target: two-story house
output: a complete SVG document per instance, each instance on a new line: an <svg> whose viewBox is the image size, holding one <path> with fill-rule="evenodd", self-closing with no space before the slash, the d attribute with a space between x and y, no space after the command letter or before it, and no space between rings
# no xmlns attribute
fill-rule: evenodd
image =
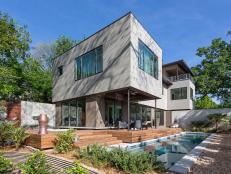
<svg viewBox="0 0 231 174"><path fill-rule="evenodd" d="M172 115L172 111L193 109L193 97L195 94L195 87L191 80L192 73L184 61L182 60L163 65L162 62L162 50L157 43L144 28L131 12L129 13L85 39L63 54L54 59L52 100L56 105L56 127L74 127L94 129L101 128L117 127L119 121L127 124L130 129L138 119L141 123L148 122L154 127L165 126L169 126L173 123Z"/></svg>

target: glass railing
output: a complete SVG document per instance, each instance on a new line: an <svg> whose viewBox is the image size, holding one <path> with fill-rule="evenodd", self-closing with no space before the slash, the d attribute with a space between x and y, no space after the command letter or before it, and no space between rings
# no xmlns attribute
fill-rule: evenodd
<svg viewBox="0 0 231 174"><path fill-rule="evenodd" d="M171 76L167 78L172 82L184 80L192 80L192 76L189 74L183 74L176 76Z"/></svg>

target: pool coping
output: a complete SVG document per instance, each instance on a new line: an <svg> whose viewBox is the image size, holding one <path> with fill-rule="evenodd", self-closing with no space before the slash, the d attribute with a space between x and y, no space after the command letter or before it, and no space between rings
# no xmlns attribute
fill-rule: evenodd
<svg viewBox="0 0 231 174"><path fill-rule="evenodd" d="M210 134L209 136L198 145L194 148L180 160L176 162L173 166L168 169L168 171L180 174L186 174L190 172L192 168L192 167L198 159L203 151L203 149L207 147L207 146L211 141L212 137L213 139L214 134ZM205 132L204 134L206 134Z"/></svg>
<svg viewBox="0 0 231 174"><path fill-rule="evenodd" d="M146 142L148 146L149 143L158 142L160 142L165 140L168 139L178 136L182 134L191 134L189 133L196 134L205 135L209 135L208 133L200 132L193 132L185 131L180 133L179 133L166 136L157 138L149 139L151 140L146 140L141 142L133 143L124 143L112 145L108 146L111 148L115 147L124 148L131 148L137 146L135 147L142 145L140 144L146 145Z"/></svg>

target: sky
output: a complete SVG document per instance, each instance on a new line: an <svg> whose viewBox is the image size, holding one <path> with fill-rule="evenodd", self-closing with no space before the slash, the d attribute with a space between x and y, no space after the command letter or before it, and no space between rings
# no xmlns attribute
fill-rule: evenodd
<svg viewBox="0 0 231 174"><path fill-rule="evenodd" d="M0 0L0 11L8 13L12 17L21 25L27 25L30 34L32 39L32 48L40 43L50 43L56 39L61 35L65 35L77 40L81 40L97 31L130 11L134 14L163 50L163 57L164 63L166 63L180 59L184 59L190 66L194 66L202 60L195 55L198 47L209 46L211 40L218 37L227 38L227 33L231 28L231 0L143 0L45 0Z"/></svg>

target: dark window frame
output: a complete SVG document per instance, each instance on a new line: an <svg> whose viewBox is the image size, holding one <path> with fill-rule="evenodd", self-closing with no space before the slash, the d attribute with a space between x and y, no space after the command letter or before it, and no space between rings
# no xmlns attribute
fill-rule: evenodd
<svg viewBox="0 0 231 174"><path fill-rule="evenodd" d="M75 73L74 71L75 75L75 81L81 80L87 78L98 74L102 72L103 72L103 67L104 69L103 62L103 45L102 45L95 47L96 48L90 50L87 52L86 52L83 54L75 58ZM102 66L100 71L96 72L97 68L97 63L96 61L98 60L98 56L96 53L95 60L95 65L94 69L95 73L91 75L89 75L85 77L84 78L82 74L83 68L83 60L85 55L86 57L86 55L91 53L92 51L96 52L100 47L102 50L101 66ZM77 73L78 70L77 65L78 67L77 60L80 60L81 68L81 72L80 70L81 76L79 79Z"/></svg>
<svg viewBox="0 0 231 174"><path fill-rule="evenodd" d="M190 98L193 100L194 99L193 90L190 86Z"/></svg>
<svg viewBox="0 0 231 174"><path fill-rule="evenodd" d="M159 59L157 55L140 39L138 39L138 65L139 69L140 69L146 73L152 76L153 77L158 80L159 78ZM140 48L141 46L148 50L148 52L150 52L153 56L153 72L151 73L146 70L145 69L145 65L144 60L145 62L144 58L142 61L141 56L141 50Z"/></svg>
<svg viewBox="0 0 231 174"><path fill-rule="evenodd" d="M58 74L59 76L63 75L63 65L62 65L58 67Z"/></svg>
<svg viewBox="0 0 231 174"><path fill-rule="evenodd" d="M175 88L171 89L171 93L170 91L171 95L171 100L181 100L189 98L188 97L188 93L187 95L188 88L186 87L182 87L178 88ZM179 92L179 96L178 96L175 94L173 93L176 93L176 90L181 90L177 92ZM183 93L186 88L186 95L183 95Z"/></svg>

